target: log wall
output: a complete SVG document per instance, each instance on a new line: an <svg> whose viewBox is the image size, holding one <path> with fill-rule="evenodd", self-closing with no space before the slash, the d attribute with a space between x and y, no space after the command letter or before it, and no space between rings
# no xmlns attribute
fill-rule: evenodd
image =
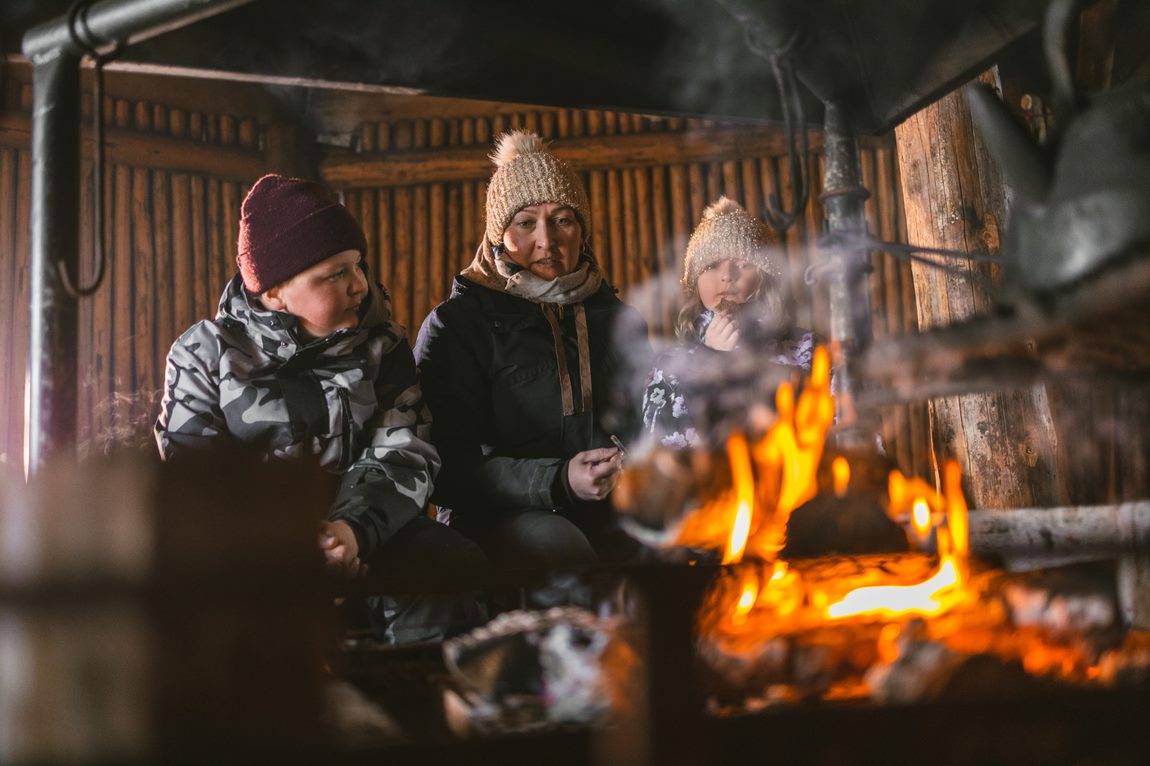
<svg viewBox="0 0 1150 766"><path fill-rule="evenodd" d="M515 127L538 131L582 172L591 201L593 244L602 266L623 297L659 271L676 271L689 235L704 207L725 193L759 215L778 182L788 189L788 169L780 133L772 128L628 114L396 96L372 96L377 111L355 129L351 148L324 151L320 176L339 191L366 231L372 268L393 293L397 318L414 335L427 312L447 295L453 276L469 262L482 235L489 149L494 136ZM109 268L104 287L81 306L79 431L92 447L114 440L145 439L157 406L166 350L181 331L197 320L212 316L222 286L233 273L238 209L247 185L266 170L284 165L285 126L257 91L231 83L137 78L110 82L107 105L109 168L105 178ZM30 91L25 71L6 77L0 119L0 282L0 395L4 416L0 429L0 461L20 465L23 451L23 383L27 349L29 122ZM899 238L903 229L894 147L889 138L864 142L862 153L864 183L873 192L866 209L871 228L885 238ZM876 255L871 282L876 337L913 330L917 323L913 284L906 266ZM925 471L929 459L924 407L892 409L883 430L903 470ZM804 220L784 236L787 264L800 277L812 263L812 246L821 226L821 140L813 135L812 202ZM826 313L825 290L801 281L800 324L821 331ZM679 305L677 291L668 290L647 318L656 332L666 329ZM90 195L84 190L81 235L83 281L92 273ZM358 109L353 96L328 92L323 97L324 114Z"/></svg>

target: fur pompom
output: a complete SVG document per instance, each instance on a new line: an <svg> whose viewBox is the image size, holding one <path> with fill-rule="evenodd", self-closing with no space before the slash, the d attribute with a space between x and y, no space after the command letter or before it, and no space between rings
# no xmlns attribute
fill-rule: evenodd
<svg viewBox="0 0 1150 766"><path fill-rule="evenodd" d="M709 220L717 217L721 215L737 212L744 212L742 207L732 200L722 195L717 201L705 209L702 216L703 220Z"/></svg>
<svg viewBox="0 0 1150 766"><path fill-rule="evenodd" d="M495 151L488 156L498 168L504 167L513 161L518 155L525 154L543 152L546 148L542 140L536 134L524 131L511 131L499 137Z"/></svg>

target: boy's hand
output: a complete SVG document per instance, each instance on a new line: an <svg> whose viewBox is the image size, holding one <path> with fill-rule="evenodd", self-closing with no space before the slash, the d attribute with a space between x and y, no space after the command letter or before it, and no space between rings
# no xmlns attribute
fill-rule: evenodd
<svg viewBox="0 0 1150 766"><path fill-rule="evenodd" d="M321 522L321 528L318 542L328 567L338 569L353 577L360 577L366 574L367 566L358 559L358 546L355 535L350 525L343 521L328 522Z"/></svg>
<svg viewBox="0 0 1150 766"><path fill-rule="evenodd" d="M580 452L567 462L567 479L573 493L579 498L586 501L601 500L608 496L618 482L622 464L621 454L618 448L610 447Z"/></svg>

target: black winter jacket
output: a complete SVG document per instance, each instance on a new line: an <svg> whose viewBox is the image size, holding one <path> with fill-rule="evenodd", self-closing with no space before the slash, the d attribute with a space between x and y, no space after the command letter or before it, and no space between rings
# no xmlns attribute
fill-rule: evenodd
<svg viewBox="0 0 1150 766"><path fill-rule="evenodd" d="M643 327L642 348L628 349L628 354L650 355L645 339L645 324L636 311L621 302L607 283L583 302L587 320L593 407L584 412L577 395L574 414L564 416L554 336L542 305L456 277L450 298L432 311L423 324L414 347L423 394L432 415L432 440L443 461L432 500L473 523L489 523L507 515L531 509L567 509L578 505L565 482L565 462L583 450L613 446L609 436L614 432L626 441L630 435L610 419L609 412L635 406L635 398L620 390L624 361L641 368L639 360L624 360L612 342L616 322L625 315L630 327ZM557 312L572 391L580 392L575 306L561 306Z"/></svg>

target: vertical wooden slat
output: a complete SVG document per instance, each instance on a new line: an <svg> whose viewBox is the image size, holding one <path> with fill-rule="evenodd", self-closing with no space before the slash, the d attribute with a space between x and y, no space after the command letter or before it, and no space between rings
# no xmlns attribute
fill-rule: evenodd
<svg viewBox="0 0 1150 766"><path fill-rule="evenodd" d="M429 309L429 281L430 277L429 260L429 185L423 184L415 187L413 191L412 222L413 289L412 304L408 328L411 333L415 333ZM428 142L428 125L426 120L418 119L414 121L413 146L418 149L425 148Z"/></svg>
<svg viewBox="0 0 1150 766"><path fill-rule="evenodd" d="M449 280L447 233L449 222L445 204L446 192L444 183L436 183L431 185L429 192L428 216L429 234L429 280L427 303L418 319L421 324L425 315L445 298ZM429 129L428 144L433 149L445 146L446 142L445 126L443 119L432 119Z"/></svg>
<svg viewBox="0 0 1150 766"><path fill-rule="evenodd" d="M606 175L607 185L607 206L606 210L609 224L608 246L611 254L610 261L610 271L612 283L616 286L620 287L626 284L626 257L623 229L623 220L624 213L620 186L619 171L608 171Z"/></svg>
<svg viewBox="0 0 1150 766"><path fill-rule="evenodd" d="M172 341L198 318L196 297L197 283L193 254L190 209L190 179L186 173L173 173L170 177L173 280L174 333ZM180 120L174 109L171 116L171 129L174 134L179 130Z"/></svg>
<svg viewBox="0 0 1150 766"><path fill-rule="evenodd" d="M478 226L478 215L476 211L475 181L468 180L463 182L460 188L460 218L461 246L458 255L460 269L465 268L470 261L483 236L482 231ZM460 141L462 145L471 145L477 142L477 123L482 121L469 117L461 120Z"/></svg>
<svg viewBox="0 0 1150 766"><path fill-rule="evenodd" d="M451 286L455 275L465 265L462 261L464 254L462 235L462 185L458 182L446 184L446 257L445 262L447 270L444 281L445 297L450 294ZM454 119L449 123L446 144L453 147L460 145L462 138L462 120Z"/></svg>
<svg viewBox="0 0 1150 766"><path fill-rule="evenodd" d="M0 460L9 465L22 465L22 457L16 430L17 412L22 410L22 393L17 406L17 391L22 392L23 378L20 372L25 368L16 355L16 335L21 332L20 312L22 308L17 305L16 290L18 261L23 257L15 245L18 192L18 173L17 151L0 148L0 259L0 317L4 317L0 330L0 401L4 409L0 430Z"/></svg>
<svg viewBox="0 0 1150 766"><path fill-rule="evenodd" d="M620 172L623 203L621 212L623 219L623 242L622 255L625 286L630 287L639 283L641 279L641 261L646 255L639 249L638 234L638 213L634 176L633 171L625 170Z"/></svg>
<svg viewBox="0 0 1150 766"><path fill-rule="evenodd" d="M690 164L688 172L690 196L690 226L687 233L691 232L700 220L704 209L710 204L703 168L700 164Z"/></svg>
<svg viewBox="0 0 1150 766"><path fill-rule="evenodd" d="M132 250L131 227L132 173L129 167L121 165L115 168L114 264L112 274L114 287L112 296L114 317L112 338L114 344L113 359L114 369L112 411L112 425L115 430L127 426L131 407L125 407L126 397L131 393L135 371L133 359L135 326L133 321L132 290ZM115 124L126 129L129 125L129 103L118 99L115 109Z"/></svg>
<svg viewBox="0 0 1150 766"><path fill-rule="evenodd" d="M364 256L371 279L387 285L378 268L378 229L375 218L377 211L377 195L375 189L366 188L360 189L355 205L347 207L359 224L364 234L367 250ZM363 153L377 152L377 143L378 131L374 123L366 123L360 127L360 148Z"/></svg>
<svg viewBox="0 0 1150 766"><path fill-rule="evenodd" d="M154 261L152 242L154 224L151 212L151 173L145 168L132 168L131 209L132 236L130 259L127 263L130 269L133 324L133 375L125 388L133 394L150 391L156 387L153 344L156 334L154 315L156 292ZM130 410L133 421L145 414L146 406L134 396Z"/></svg>
<svg viewBox="0 0 1150 766"><path fill-rule="evenodd" d="M412 237L412 190L407 187L399 187L393 191L394 215L394 260L395 266L393 292L396 317L396 321L410 330L412 322L412 264L413 252L411 243ZM400 150L412 148L413 132L411 122L404 120L393 124L393 145L395 149Z"/></svg>

